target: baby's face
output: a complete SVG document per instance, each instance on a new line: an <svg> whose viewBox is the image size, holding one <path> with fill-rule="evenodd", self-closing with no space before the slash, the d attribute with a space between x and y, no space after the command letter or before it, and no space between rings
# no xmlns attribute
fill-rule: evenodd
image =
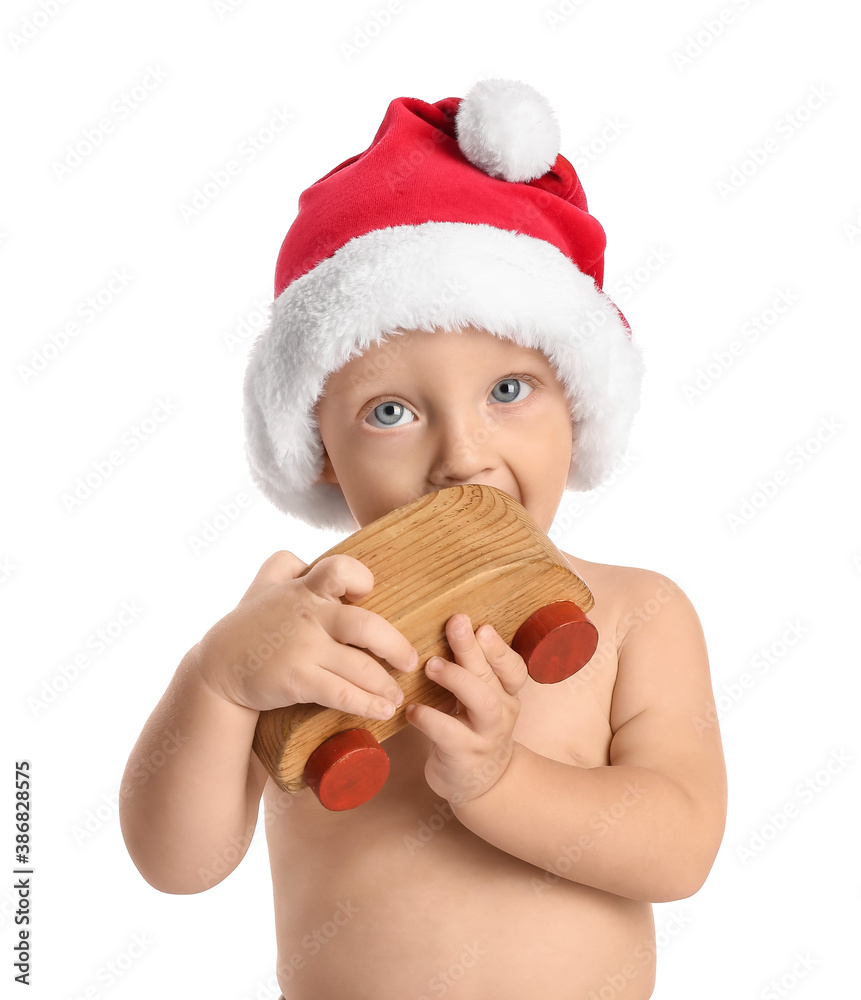
<svg viewBox="0 0 861 1000"><path fill-rule="evenodd" d="M360 527L426 494L445 487L473 483L499 487L520 502L544 530L548 532L563 492L571 458L573 427L564 388L544 354L497 337L484 330L469 328L463 331L408 331L370 348L329 377L315 412L326 453L321 481L339 486Z"/></svg>

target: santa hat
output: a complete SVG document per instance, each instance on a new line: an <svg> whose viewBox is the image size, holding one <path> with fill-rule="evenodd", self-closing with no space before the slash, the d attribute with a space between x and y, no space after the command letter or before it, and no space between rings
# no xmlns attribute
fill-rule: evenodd
<svg viewBox="0 0 861 1000"><path fill-rule="evenodd" d="M394 99L369 148L341 163L301 194L298 214L283 242L277 262L271 322L252 347L244 384L244 410L248 461L257 487L281 510L317 527L352 532L357 525L338 486L317 482L323 467L323 448L313 411L327 377L366 349L406 330L452 330L472 326L545 353L564 385L576 428L566 489L587 490L600 484L625 446L639 399L642 361L625 319L602 290L605 232L589 211L574 167L559 153L559 129L547 100L522 82L493 79L477 83L464 99L448 98L431 105L415 98Z"/></svg>

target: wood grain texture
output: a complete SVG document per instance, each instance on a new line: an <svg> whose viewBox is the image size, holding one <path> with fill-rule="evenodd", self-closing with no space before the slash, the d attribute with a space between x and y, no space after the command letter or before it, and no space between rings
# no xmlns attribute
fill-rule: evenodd
<svg viewBox="0 0 861 1000"><path fill-rule="evenodd" d="M280 788L293 793L306 787L303 775L308 756L327 738L346 729L366 728L380 743L406 726L405 706L415 701L436 707L451 695L426 677L423 667L432 655L454 659L445 636L445 624L452 614L466 613L475 629L489 622L508 644L521 624L539 608L557 601L573 601L586 614L595 603L590 591L526 510L503 490L473 484L441 490L425 496L365 526L311 563L305 573L326 556L343 553L358 559L372 571L375 583L371 594L353 604L376 612L398 629L419 652L419 666L411 673L398 672L376 656L404 691L404 702L390 720L372 720L312 704L297 705L261 713L252 746Z"/></svg>

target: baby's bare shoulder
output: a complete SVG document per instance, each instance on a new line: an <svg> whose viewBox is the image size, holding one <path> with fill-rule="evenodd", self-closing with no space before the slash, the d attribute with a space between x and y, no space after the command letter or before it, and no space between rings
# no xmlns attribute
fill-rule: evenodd
<svg viewBox="0 0 861 1000"><path fill-rule="evenodd" d="M671 602L681 602L687 605L689 601L679 585L661 572L639 567L599 563L585 560L567 553L563 553L576 572L591 589L596 605L605 614L613 614L622 633L636 621L642 621L644 616L654 615L659 608Z"/></svg>
<svg viewBox="0 0 861 1000"><path fill-rule="evenodd" d="M667 581L667 577L657 571L631 566L600 563L586 560L568 553L562 553L572 565L576 572L586 580L587 576L596 580L627 588L659 581Z"/></svg>
<svg viewBox="0 0 861 1000"><path fill-rule="evenodd" d="M574 570L590 588L596 604L588 614L603 637L612 639L616 649L632 651L637 647L679 640L682 635L686 636L685 642L701 643L701 623L693 604L677 582L659 571L638 567L592 562L564 553Z"/></svg>

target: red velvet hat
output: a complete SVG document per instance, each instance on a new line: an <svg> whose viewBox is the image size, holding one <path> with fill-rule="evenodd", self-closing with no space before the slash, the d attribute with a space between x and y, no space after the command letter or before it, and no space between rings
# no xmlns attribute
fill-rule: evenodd
<svg viewBox="0 0 861 1000"><path fill-rule="evenodd" d="M301 194L298 213L278 254L272 322L253 345L245 380L245 417L248 460L256 483L275 506L315 526L350 531L357 526L338 487L318 482L324 449L312 413L327 376L371 346L409 329L456 329L471 325L545 353L565 386L577 432L566 488L584 490L598 486L625 445L638 402L643 363L623 316L602 291L605 234L589 211L577 174L559 151L559 130L548 102L532 88L514 81L488 80L477 84L464 99L447 98L432 105L411 97L393 100L369 148L335 167Z"/></svg>

